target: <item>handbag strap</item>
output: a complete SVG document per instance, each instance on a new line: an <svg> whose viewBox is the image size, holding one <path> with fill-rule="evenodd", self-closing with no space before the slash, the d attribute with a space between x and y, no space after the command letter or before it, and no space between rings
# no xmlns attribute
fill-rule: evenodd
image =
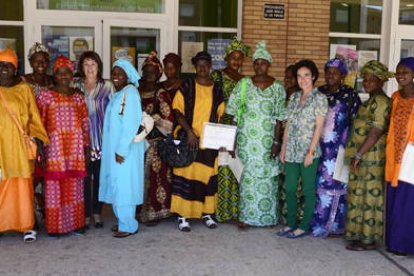
<svg viewBox="0 0 414 276"><path fill-rule="evenodd" d="M3 92L0 88L0 97L4 107L6 108L9 114L13 120L15 124L23 136L24 137L28 136L24 131L20 124L19 123L14 112L12 111L5 98L4 97Z"/></svg>
<svg viewBox="0 0 414 276"><path fill-rule="evenodd" d="M241 118L241 117L245 110L245 103L246 89L247 83L246 85L246 80L244 77L241 81L241 88L240 99L240 103L239 107L237 111L237 120L238 122Z"/></svg>

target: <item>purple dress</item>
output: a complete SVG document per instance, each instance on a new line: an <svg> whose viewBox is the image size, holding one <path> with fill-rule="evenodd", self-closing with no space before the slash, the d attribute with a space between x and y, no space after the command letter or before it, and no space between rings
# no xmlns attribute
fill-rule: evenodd
<svg viewBox="0 0 414 276"><path fill-rule="evenodd" d="M312 229L313 236L326 236L331 233L336 234L343 234L345 230L346 212L346 198L347 184L334 180L333 177L337 155L340 146L345 147L348 138L352 120L356 115L361 102L357 93L349 86L343 84L338 91L332 94L327 93L327 87L323 86L318 89L327 96L329 107L328 113L325 118L325 123L320 142L322 153L318 166L316 183L317 189L316 207L311 225Z"/></svg>

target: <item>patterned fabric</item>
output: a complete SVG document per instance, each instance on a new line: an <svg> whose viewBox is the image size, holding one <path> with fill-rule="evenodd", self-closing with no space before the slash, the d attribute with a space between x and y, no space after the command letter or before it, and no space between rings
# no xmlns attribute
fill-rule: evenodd
<svg viewBox="0 0 414 276"><path fill-rule="evenodd" d="M158 70L158 74L157 76L158 78L161 77L163 71L161 63L157 57L158 54L157 51L153 50L154 51L151 51L147 58L145 60L142 66L143 69L146 65L151 65L155 66Z"/></svg>
<svg viewBox="0 0 414 276"><path fill-rule="evenodd" d="M307 97L306 101L303 106L300 106L300 98L302 94L302 91L297 91L292 94L288 106L288 132L285 161L288 162L303 163L312 140L316 123L316 115L325 116L328 111L328 102L326 96L320 92L315 88ZM313 159L321 157L321 149L318 143L314 153Z"/></svg>
<svg viewBox="0 0 414 276"><path fill-rule="evenodd" d="M381 62L374 60L368 62L362 67L360 71L360 75L363 76L364 74L369 73L373 74L381 80L386 81L390 78L394 76L394 74L388 71L388 67L381 63Z"/></svg>
<svg viewBox="0 0 414 276"><path fill-rule="evenodd" d="M356 174L351 171L349 176L347 206L346 225L345 237L349 240L359 240L365 243L369 243L382 240L384 222L383 218L384 208L384 172L386 135L383 135L362 157L359 163L359 167ZM355 118L353 124L346 150L346 160L350 160L359 149L365 140L371 128L376 128L385 131L388 129L388 121L391 104L390 99L383 93L372 96L367 102L361 105Z"/></svg>
<svg viewBox="0 0 414 276"><path fill-rule="evenodd" d="M274 133L274 129L276 120L282 121L286 119L286 115L285 100L286 94L282 85L277 81L263 91L255 86L250 78L245 78L246 82L246 97L245 101L246 111L244 112L238 125L237 143L238 153L241 160L244 166L243 174L240 185L240 211L239 220L250 225L262 226L275 225L277 222L277 201L276 197L277 189L277 176L281 171L279 158L275 159L271 158L271 148L273 143ZM241 80L233 90L226 108L226 113L232 115L236 114L240 104Z"/></svg>
<svg viewBox="0 0 414 276"><path fill-rule="evenodd" d="M214 214L217 206L217 179L218 165L217 160L218 150L199 149L197 155L196 160L189 166L182 168L173 168L172 185L171 212L176 213L187 218L201 218L202 214ZM218 122L224 111L224 105L222 101L222 95L221 86L216 83L212 86L202 86L191 79L184 83L176 95L173 101L173 109L177 110L182 113L193 130L196 136L202 138L202 130L204 122ZM181 127L179 126L174 131L175 135Z"/></svg>
<svg viewBox="0 0 414 276"><path fill-rule="evenodd" d="M325 71L329 68L331 67L338 68L341 73L346 76L347 75L349 70L348 70L347 66L342 59L336 58L334 58L330 60L325 64L324 69Z"/></svg>
<svg viewBox="0 0 414 276"><path fill-rule="evenodd" d="M228 166L219 166L218 179L218 204L216 213L216 217L217 221L222 222L229 220L238 220L239 191L239 187L238 182L236 178ZM237 82L233 80L227 75L222 71L215 71L211 74L211 78L215 81L221 83L223 90L223 98L225 105L226 105L231 94ZM232 117L225 113L223 116L222 120L224 124L232 124Z"/></svg>
<svg viewBox="0 0 414 276"><path fill-rule="evenodd" d="M318 89L327 96L329 107L321 137L320 143L322 154L319 163L317 174L317 191L316 206L312 224L312 231L314 236L325 236L330 233L339 234L343 234L345 230L346 210L346 194L347 184L334 180L333 177L337 155L340 145L345 149L351 125L353 119L356 115L361 102L357 93L350 86L342 85L337 92L329 94L327 86L323 86Z"/></svg>
<svg viewBox="0 0 414 276"><path fill-rule="evenodd" d="M46 157L46 168L44 173L45 181L45 198L46 220L46 229L49 234L63 234L78 229L83 228L85 223L84 210L84 200L83 179L86 175L84 148L89 145L89 129L87 109L83 95L79 93L75 93L71 95L67 95L56 92L52 90L44 90L36 98L40 113L51 142L45 149Z"/></svg>
<svg viewBox="0 0 414 276"><path fill-rule="evenodd" d="M265 41L261 41L256 44L256 49L253 55L253 61L257 60L258 59L263 59L269 62L270 63L272 63L272 58L271 54L267 51Z"/></svg>
<svg viewBox="0 0 414 276"><path fill-rule="evenodd" d="M170 216L171 194L171 168L162 162L158 150L158 143L163 139L158 130L157 132L157 125L167 121L171 132L173 119L172 106L171 108L172 102L167 92L163 89L159 89L158 91L151 91L142 93L142 106L147 112L153 116L157 114L161 118L157 122L152 132L147 137L149 145L145 155L145 169L144 192L144 204L141 210L140 217L142 222L157 220Z"/></svg>
<svg viewBox="0 0 414 276"><path fill-rule="evenodd" d="M40 114L50 139L50 144L45 148L46 156L46 168L44 174L45 178L49 179L58 180L70 177L85 177L86 175L84 148L89 145L89 127L88 112L83 95L79 93L75 93L71 95L66 95L50 90L43 90L36 98Z"/></svg>
<svg viewBox="0 0 414 276"><path fill-rule="evenodd" d="M8 48L2 51L0 51L0 62L5 62L12 63L14 66L16 70L18 66L18 58L16 54L13 50Z"/></svg>
<svg viewBox="0 0 414 276"><path fill-rule="evenodd" d="M390 126L388 135L386 153L387 158L386 165L385 178L387 182L391 182L393 187L398 187L398 178L403 156L406 146L409 141L414 142L414 98L404 99L398 90L392 96L392 108Z"/></svg>
<svg viewBox="0 0 414 276"><path fill-rule="evenodd" d="M240 51L245 57L249 55L250 51L251 50L249 46L245 45L241 40L238 40L236 36L235 36L230 44L227 45L225 49L226 57L228 57L232 52L236 51Z"/></svg>
<svg viewBox="0 0 414 276"><path fill-rule="evenodd" d="M21 76L22 81L26 82L31 88L33 92L35 97L39 94L41 90L44 90L52 87L53 86L52 77L50 77L51 79L50 85L48 86L41 86L38 84L31 81L29 76L27 75L25 76Z"/></svg>
<svg viewBox="0 0 414 276"><path fill-rule="evenodd" d="M49 234L64 234L75 230L82 229L85 225L84 202L83 177L68 177L57 180L46 179L45 186L45 198L46 220L46 229Z"/></svg>
<svg viewBox="0 0 414 276"><path fill-rule="evenodd" d="M77 79L73 82L73 86L83 92L88 110L89 120L89 131L91 154L91 161L100 160L101 156L103 127L104 117L105 111L110 99L114 92L114 87L111 81L107 80L99 80L94 90L92 91L86 91L83 80L81 79Z"/></svg>
<svg viewBox="0 0 414 276"><path fill-rule="evenodd" d="M28 59L30 60L34 54L35 55L37 53L44 53L49 57L50 55L48 49L42 44L38 42L36 42L29 50Z"/></svg>
<svg viewBox="0 0 414 276"><path fill-rule="evenodd" d="M73 72L73 66L72 61L68 58L62 55L59 55L55 61L53 69L53 72L56 73L59 68L65 67L69 69Z"/></svg>

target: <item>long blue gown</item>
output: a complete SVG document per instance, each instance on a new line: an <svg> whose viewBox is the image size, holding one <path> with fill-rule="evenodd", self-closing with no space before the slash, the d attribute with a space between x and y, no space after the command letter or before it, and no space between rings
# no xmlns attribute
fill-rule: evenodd
<svg viewBox="0 0 414 276"><path fill-rule="evenodd" d="M105 202L113 205L114 212L118 220L118 227L119 231L133 233L138 230L138 223L135 217L135 212L136 206L142 204L143 200L144 172L144 142L134 143L133 140L141 123L142 115L141 102L139 94L136 88L132 85L128 85L120 91L115 93L109 103L105 114L103 134L101 167L100 176L99 201ZM124 108L123 115L119 115L124 94L126 95L126 104ZM121 164L117 163L115 159L115 153L125 158L125 161Z"/></svg>

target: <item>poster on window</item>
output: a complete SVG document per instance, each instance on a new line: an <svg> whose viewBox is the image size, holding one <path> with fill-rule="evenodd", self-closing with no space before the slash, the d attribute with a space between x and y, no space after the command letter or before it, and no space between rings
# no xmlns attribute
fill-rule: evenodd
<svg viewBox="0 0 414 276"><path fill-rule="evenodd" d="M69 48L70 56L69 58L73 61L78 61L82 53L86 51L93 51L94 48L93 37L89 36L85 36L83 37L69 37Z"/></svg>
<svg viewBox="0 0 414 276"><path fill-rule="evenodd" d="M191 60L199 51L203 51L204 47L203 42L182 42L181 48L182 66L182 73L195 73L195 70L193 65L192 64Z"/></svg>
<svg viewBox="0 0 414 276"><path fill-rule="evenodd" d="M378 53L377 51L373 51L362 50L358 51L358 70L359 70L368 62L372 60L378 60Z"/></svg>
<svg viewBox="0 0 414 276"><path fill-rule="evenodd" d="M224 69L226 66L226 61L224 60L225 56L225 50L228 44L229 44L233 41L230 39L209 39L207 45L207 50L212 57L212 71L217 70Z"/></svg>
<svg viewBox="0 0 414 276"><path fill-rule="evenodd" d="M51 35L47 37L43 40L43 44L48 48L50 55L49 72L52 72L54 62L59 55L63 55L64 56L69 57L69 39L67 36L55 35Z"/></svg>
<svg viewBox="0 0 414 276"><path fill-rule="evenodd" d="M111 57L112 63L119 59L124 59L130 61L136 68L135 58L136 54L136 50L135 47L127 47L117 46L113 46L112 48Z"/></svg>
<svg viewBox="0 0 414 276"><path fill-rule="evenodd" d="M14 51L16 51L16 39L6 38L0 38L0 50L11 49Z"/></svg>
<svg viewBox="0 0 414 276"><path fill-rule="evenodd" d="M348 68L349 72L345 79L344 83L348 85L353 88L355 87L358 71L358 52L356 49L356 45L335 44L331 44L330 47L330 58L339 58L343 60L346 64Z"/></svg>

